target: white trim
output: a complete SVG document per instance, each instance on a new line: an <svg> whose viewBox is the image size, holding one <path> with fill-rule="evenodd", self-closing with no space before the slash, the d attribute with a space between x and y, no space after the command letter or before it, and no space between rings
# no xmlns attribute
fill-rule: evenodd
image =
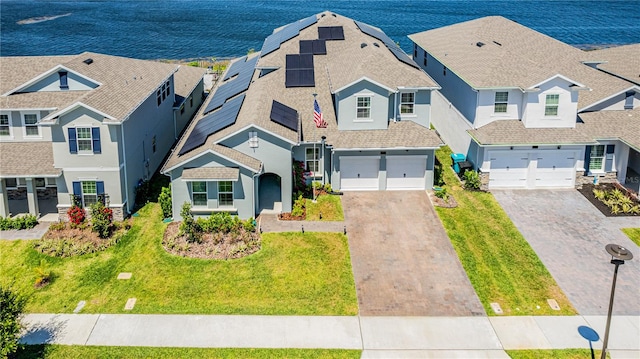
<svg viewBox="0 0 640 359"><path fill-rule="evenodd" d="M76 168L78 167L72 168L63 168L62 170L65 172L114 172L118 171L119 172L124 166L124 164L121 164L120 167L86 167Z"/></svg>
<svg viewBox="0 0 640 359"><path fill-rule="evenodd" d="M0 115L6 115L7 117L7 124L9 132L9 134L5 136L0 136L0 141L8 139L12 139L14 138L13 133L13 123L11 113L11 111L0 110Z"/></svg>
<svg viewBox="0 0 640 359"><path fill-rule="evenodd" d="M105 113L85 104L81 102L76 102L65 108L56 112L51 113L42 119L42 121L49 121L56 117L59 119L59 117L64 115L80 107L83 107L89 110L109 119L113 121L118 121L118 119ZM50 122L50 124L56 124L59 122L57 121Z"/></svg>
<svg viewBox="0 0 640 359"><path fill-rule="evenodd" d="M417 154L415 155L387 155L386 158L401 159L414 159L420 157L420 158L424 158L425 160L428 158L428 154Z"/></svg>
<svg viewBox="0 0 640 359"><path fill-rule="evenodd" d="M226 208L235 208L234 183L234 181L230 181L228 180L226 181L217 181L216 189L217 191L217 208L223 209ZM230 205L221 205L220 196L222 194L231 194L231 200L232 204ZM221 192L220 187L221 182L231 182L231 191L229 192L230 191Z"/></svg>
<svg viewBox="0 0 640 359"><path fill-rule="evenodd" d="M434 150L440 148L445 144L442 144L436 147L396 147L374 148L338 148L334 147L332 152L341 151L346 151L344 152L353 151L379 151L402 150ZM365 157L371 157L369 156L362 156ZM503 146L505 145L500 145ZM352 157L354 156L349 156Z"/></svg>
<svg viewBox="0 0 640 359"><path fill-rule="evenodd" d="M42 137L40 122L40 115L39 111L26 111L20 113L22 128L22 130L23 138L27 139L32 138L37 139L41 139ZM26 126L25 117L27 115L35 115L36 117L36 123L34 124L30 124L27 126L36 126L38 130L38 135L28 135Z"/></svg>
<svg viewBox="0 0 640 359"><path fill-rule="evenodd" d="M199 158L207 154L212 154L219 157L239 165L240 166L251 171L255 173L258 173L263 169L261 168L257 170L249 167L239 162L212 150L213 149L208 149L184 161L179 163L174 166L169 168L162 172L165 174L173 170L186 164L191 161Z"/></svg>
<svg viewBox="0 0 640 359"><path fill-rule="evenodd" d="M225 181L236 182L240 180L240 178L231 179L227 178L228 179L223 179L217 178L219 179L203 178L195 178L187 179L181 178L180 180L184 182L200 182L204 181L209 182L221 182Z"/></svg>
<svg viewBox="0 0 640 359"><path fill-rule="evenodd" d="M2 96L7 96L12 94L27 87L31 86L41 80L52 74L63 70L78 76L86 80L94 83L98 87L103 84L99 82L80 73L70 69L62 65L56 65L56 66L34 78L6 93L2 94Z"/></svg>
<svg viewBox="0 0 640 359"><path fill-rule="evenodd" d="M556 74L556 75L550 77L536 84L531 86L526 89L533 89L538 87L543 84L548 82L553 79L558 78L559 78L571 83L583 88L588 88L587 86L571 79L565 76L560 74Z"/></svg>
<svg viewBox="0 0 640 359"><path fill-rule="evenodd" d="M2 111L9 111L7 112L16 111L20 111L18 112L25 111L52 111L57 109L56 107L53 107L49 108L2 108Z"/></svg>
<svg viewBox="0 0 640 359"><path fill-rule="evenodd" d="M582 108L577 111L578 113L583 112L591 108L592 107L611 99L623 93L624 93L628 92L632 90L638 93L640 93L640 86L635 85L626 89L611 95L602 99Z"/></svg>
<svg viewBox="0 0 640 359"><path fill-rule="evenodd" d="M381 156L377 155L373 155L371 156L338 156L338 157L341 162L343 158L352 159L381 159Z"/></svg>
<svg viewBox="0 0 640 359"><path fill-rule="evenodd" d="M253 128L260 130L269 134L284 141L294 145L298 145L298 143L285 138L281 136L263 128L255 124L250 124L234 132L219 139L214 142L218 144L230 138L231 138L248 129Z"/></svg>
<svg viewBox="0 0 640 359"><path fill-rule="evenodd" d="M369 82L381 88L385 89L391 93L393 93L397 92L397 91L393 89L371 79L365 76L363 76L358 79L340 88L333 91L332 90L332 94L335 94L360 82L365 81Z"/></svg>

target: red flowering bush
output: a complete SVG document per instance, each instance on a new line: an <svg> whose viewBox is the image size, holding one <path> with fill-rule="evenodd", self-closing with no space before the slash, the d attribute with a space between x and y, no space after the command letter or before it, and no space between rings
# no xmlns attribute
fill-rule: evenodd
<svg viewBox="0 0 640 359"><path fill-rule="evenodd" d="M91 205L91 214L92 230L98 234L102 238L107 238L110 236L112 228L113 212L110 208L104 206L103 202L98 202Z"/></svg>
<svg viewBox="0 0 640 359"><path fill-rule="evenodd" d="M73 205L67 212L67 214L70 222L75 225L78 225L84 222L86 214L83 208Z"/></svg>

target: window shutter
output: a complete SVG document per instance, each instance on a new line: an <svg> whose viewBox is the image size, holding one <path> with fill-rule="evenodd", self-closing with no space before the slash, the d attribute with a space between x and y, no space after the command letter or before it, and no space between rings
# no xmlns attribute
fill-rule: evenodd
<svg viewBox="0 0 640 359"><path fill-rule="evenodd" d="M78 152L77 148L76 129L74 128L68 128L69 145L69 149L70 153L74 154Z"/></svg>
<svg viewBox="0 0 640 359"><path fill-rule="evenodd" d="M592 146L588 146L590 145L586 146L585 151L584 166L586 174L587 173L589 172L590 159L590 155L592 148Z"/></svg>
<svg viewBox="0 0 640 359"><path fill-rule="evenodd" d="M73 194L79 196L82 194L81 183L82 182L76 181L75 181L71 184L73 184Z"/></svg>
<svg viewBox="0 0 640 359"><path fill-rule="evenodd" d="M608 145L606 146L605 157L605 172L611 172L613 167L613 163L614 157L613 155L615 150L615 145Z"/></svg>
<svg viewBox="0 0 640 359"><path fill-rule="evenodd" d="M105 194L104 193L104 182L102 181L96 181L96 189L97 195Z"/></svg>
<svg viewBox="0 0 640 359"><path fill-rule="evenodd" d="M92 134L93 148L93 152L97 154L101 153L100 131L100 127L93 127L91 130Z"/></svg>

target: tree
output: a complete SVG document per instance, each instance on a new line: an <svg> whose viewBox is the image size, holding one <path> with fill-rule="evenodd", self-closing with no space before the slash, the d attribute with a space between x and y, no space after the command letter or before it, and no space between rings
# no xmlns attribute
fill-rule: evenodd
<svg viewBox="0 0 640 359"><path fill-rule="evenodd" d="M20 318L23 312L27 300L26 297L21 296L16 293L10 288L0 285L0 357L5 358L16 351L18 347L18 343L20 332L22 327L20 322Z"/></svg>

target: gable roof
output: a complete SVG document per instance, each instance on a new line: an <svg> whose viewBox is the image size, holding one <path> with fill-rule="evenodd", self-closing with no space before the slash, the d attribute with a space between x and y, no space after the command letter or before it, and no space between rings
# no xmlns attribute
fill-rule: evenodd
<svg viewBox="0 0 640 359"><path fill-rule="evenodd" d="M608 48L590 51L588 53L590 58L597 62L603 62L598 64L597 63L597 68L620 77L635 84L640 85L640 43L633 44Z"/></svg>
<svg viewBox="0 0 640 359"><path fill-rule="evenodd" d="M584 108L602 99L629 87L629 82L615 78L584 64L583 60L589 58L590 54L574 47L500 16L491 16L410 35L410 39L475 89L512 88L528 89L558 74L587 86L591 90L579 92L579 108Z"/></svg>
<svg viewBox="0 0 640 359"><path fill-rule="evenodd" d="M174 74L176 93L186 93L185 88L193 89L202 77L204 70L185 69L179 72L179 66L152 61L142 60L86 52L78 55L65 56L0 57L0 93L4 94L29 82L46 72L61 66L101 84L93 90L81 91L14 93L0 96L0 108L6 109L39 108L53 108L56 110L48 116L55 117L59 111L71 107L75 104L81 104L105 114L119 122L124 120L165 81ZM93 60L90 64L84 63L88 58Z"/></svg>
<svg viewBox="0 0 640 359"><path fill-rule="evenodd" d="M577 123L577 129L586 135L596 140L615 139L619 139L635 149L636 151L640 151L640 107L632 110L605 111L589 112L579 114L581 121Z"/></svg>
<svg viewBox="0 0 640 359"><path fill-rule="evenodd" d="M212 148L218 143L235 134L241 129L253 126L272 134L290 143L296 144L302 141L320 141L321 136L326 136L328 144L348 142L340 140L341 136L365 135L365 131L338 131L332 96L335 90L364 78L396 91L400 88L438 88L437 84L423 71L401 61L379 40L361 31L353 20L330 12L315 15L317 22L313 23L313 18L304 19L308 26L300 30L298 34L264 55L257 53L250 55L246 62L258 56L256 69L276 69L262 76L259 71L254 71L248 89L242 93L245 97L234 124L210 135L203 145L181 155L179 153L200 119L204 118L204 110L223 84L232 82L234 78L218 83L216 88L205 102L203 108L189 126L161 171L166 171ZM285 87L286 54L300 54L300 40L314 40L319 38L318 27L343 26L344 40L326 40L326 55L313 55L315 87ZM273 100L297 110L301 125L299 131L294 131L269 119ZM438 147L441 143L433 131L417 125L411 130L424 137L418 147ZM328 124L327 128L316 128L313 119L313 109L314 93L322 110L324 119ZM395 146L398 135L388 132L389 140L378 142L383 146L387 144ZM284 25L276 33L289 27ZM410 125L399 125L400 130ZM233 66L234 62L228 68L227 73ZM242 58L236 61L246 61Z"/></svg>

